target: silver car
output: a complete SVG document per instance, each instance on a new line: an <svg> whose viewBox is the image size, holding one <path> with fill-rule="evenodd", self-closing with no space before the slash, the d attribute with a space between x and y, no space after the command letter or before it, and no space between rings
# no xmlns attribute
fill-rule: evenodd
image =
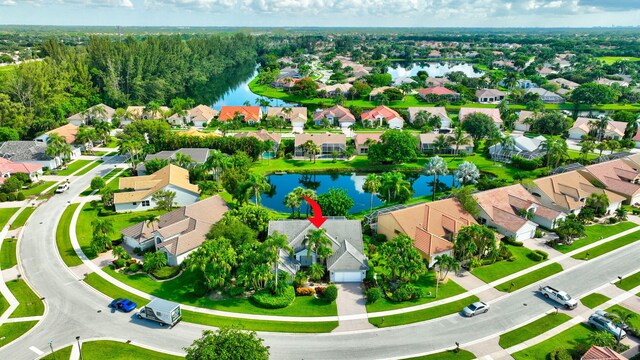
<svg viewBox="0 0 640 360"><path fill-rule="evenodd" d="M623 329L618 326L610 319L606 316L606 312L598 311L590 316L587 323L596 329L601 331L605 331L611 334L615 337L621 339L625 338L627 334Z"/></svg>
<svg viewBox="0 0 640 360"><path fill-rule="evenodd" d="M471 304L463 309L462 310L462 314L467 317L472 317L476 315L485 313L489 311L489 305L483 302L476 302Z"/></svg>

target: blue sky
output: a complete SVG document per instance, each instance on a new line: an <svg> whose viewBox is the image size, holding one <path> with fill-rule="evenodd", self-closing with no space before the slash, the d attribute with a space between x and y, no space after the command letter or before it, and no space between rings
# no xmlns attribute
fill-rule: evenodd
<svg viewBox="0 0 640 360"><path fill-rule="evenodd" d="M617 26L640 26L640 0L0 0L0 24L75 25L169 26L368 26L396 27L400 26L421 27L568 27Z"/></svg>

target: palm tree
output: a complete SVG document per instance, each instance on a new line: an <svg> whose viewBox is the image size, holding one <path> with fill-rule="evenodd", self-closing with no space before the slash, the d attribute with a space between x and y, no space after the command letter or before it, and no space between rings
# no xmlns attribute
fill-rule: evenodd
<svg viewBox="0 0 640 360"><path fill-rule="evenodd" d="M159 216L153 216L151 217L145 221L146 227L148 228L152 228L155 226L159 225L160 221L160 220Z"/></svg>
<svg viewBox="0 0 640 360"><path fill-rule="evenodd" d="M309 258L313 252L320 260L322 262L333 253L332 245L332 241L327 237L326 233L326 229L320 228L321 229L310 230L307 235L303 241L303 246L306 246L307 250L307 255Z"/></svg>
<svg viewBox="0 0 640 360"><path fill-rule="evenodd" d="M209 171L213 171L215 180L219 182L220 178L220 174L229 166L229 158L224 154L218 150L211 150L209 157L205 160L204 166L205 170Z"/></svg>
<svg viewBox="0 0 640 360"><path fill-rule="evenodd" d="M587 198L585 202L586 206L592 208L597 216L603 216L606 214L608 206L610 205L609 200L607 194L603 192L604 193L593 193Z"/></svg>
<svg viewBox="0 0 640 360"><path fill-rule="evenodd" d="M441 254L443 255L436 256L435 259L437 266L439 269L439 276L437 276L437 281L441 282L445 280L449 272L452 271L455 273L461 270L461 263L454 258L446 254Z"/></svg>
<svg viewBox="0 0 640 360"><path fill-rule="evenodd" d="M85 126L81 126L78 130L75 140L76 144L80 144L84 146L86 150L92 149L93 142L97 139L97 134L95 130L91 128Z"/></svg>
<svg viewBox="0 0 640 360"><path fill-rule="evenodd" d="M371 193L370 202L370 212L372 212L373 202L374 195L377 195L380 190L382 186L382 181L380 176L376 174L372 173L373 174L368 174L363 185L363 190L367 193Z"/></svg>
<svg viewBox="0 0 640 360"><path fill-rule="evenodd" d="M145 107L144 106L143 113L147 113L151 115L151 119L155 119L161 115L161 106L158 102L154 101L150 101Z"/></svg>
<svg viewBox="0 0 640 360"><path fill-rule="evenodd" d="M315 263L310 266L308 270L309 276L313 281L319 281L324 276L325 270L323 266L319 263Z"/></svg>
<svg viewBox="0 0 640 360"><path fill-rule="evenodd" d="M540 145L546 152L547 161L547 165L552 169L556 167L563 161L569 158L568 152L568 148L567 143L563 139L553 138L549 138Z"/></svg>
<svg viewBox="0 0 640 360"><path fill-rule="evenodd" d="M305 197L309 198L313 200L317 200L317 196L315 191L311 189L305 189L301 191L298 191L298 195L302 200ZM306 214L307 218L309 217L310 213L310 205L307 201L306 204ZM297 188L296 190L299 189L303 189L301 188Z"/></svg>
<svg viewBox="0 0 640 360"><path fill-rule="evenodd" d="M284 250L289 253L293 253L293 249L288 243L288 239L286 235L275 232L266 238L263 244L264 248L264 252L267 258L273 265L275 269L275 289L277 292L278 286L278 264L280 260L280 251Z"/></svg>
<svg viewBox="0 0 640 360"><path fill-rule="evenodd" d="M434 141L433 146L433 147L436 151L437 154L441 153L445 150L450 148L450 138L444 135L440 134L441 135L438 135Z"/></svg>
<svg viewBox="0 0 640 360"><path fill-rule="evenodd" d="M609 122L608 118L604 117L600 118L589 121L589 126L592 131L596 132L597 136L596 136L598 141L602 141L603 138L606 130L608 126Z"/></svg>
<svg viewBox="0 0 640 360"><path fill-rule="evenodd" d="M411 194L413 193L413 189L410 182L406 180L403 174L399 172L392 171L392 172L383 173L381 177L381 183L382 183L380 191L382 193L386 193L387 197L386 199L387 203L397 200L399 201L410 198Z"/></svg>
<svg viewBox="0 0 640 360"><path fill-rule="evenodd" d="M95 121L93 126L97 136L100 141L105 144L109 142L110 140L110 134L111 126L108 122L104 121Z"/></svg>
<svg viewBox="0 0 640 360"><path fill-rule="evenodd" d="M190 155L179 152L175 154L175 159L172 159L171 162L176 165L182 168L187 169L192 169L196 163Z"/></svg>
<svg viewBox="0 0 640 360"><path fill-rule="evenodd" d="M480 173L476 165L468 161L463 161L454 172L455 179L459 184L463 186L472 183L476 183L480 175Z"/></svg>
<svg viewBox="0 0 640 360"><path fill-rule="evenodd" d="M114 229L113 221L109 219L101 219L99 218L92 221L92 226L94 234L100 234L103 238L108 239L109 234L113 233ZM107 248L111 248L111 242L110 240L105 244Z"/></svg>
<svg viewBox="0 0 640 360"><path fill-rule="evenodd" d="M582 156L582 163L586 165L588 155L595 149L595 143L591 140L584 140L579 144L581 148L580 153Z"/></svg>
<svg viewBox="0 0 640 360"><path fill-rule="evenodd" d="M309 157L310 161L313 160L314 164L316 161L316 155L320 153L321 150L319 146L312 140L307 140L302 146L302 147Z"/></svg>
<svg viewBox="0 0 640 360"><path fill-rule="evenodd" d="M253 190L255 201L256 206L259 206L261 201L261 194L267 192L271 189L271 185L264 176L252 173L248 176L248 183L250 184L250 188Z"/></svg>
<svg viewBox="0 0 640 360"><path fill-rule="evenodd" d="M601 157L603 152L604 151L609 149L608 143L605 141L600 141L595 147L598 151L599 149L599 157Z"/></svg>
<svg viewBox="0 0 640 360"><path fill-rule="evenodd" d="M135 170L138 162L138 158L141 154L142 150L142 145L138 141L133 139L129 139L121 142L119 149L119 153L122 155L126 154L129 155L129 159L131 163L133 169Z"/></svg>
<svg viewBox="0 0 640 360"><path fill-rule="evenodd" d="M611 312L614 318L614 323L621 329L620 334L616 335L617 345L619 345L621 339L621 335L622 329L628 325L631 319L635 318L635 314L629 311L625 311L621 309L615 308Z"/></svg>
<svg viewBox="0 0 640 360"><path fill-rule="evenodd" d="M294 192L289 192L285 197L285 199L283 203L287 208L291 208L292 213L291 214L292 219L295 215L295 209L300 207L302 202L302 199Z"/></svg>
<svg viewBox="0 0 640 360"><path fill-rule="evenodd" d="M112 253L116 258L117 259L127 259L130 257L126 250L121 246L116 246L112 248Z"/></svg>
<svg viewBox="0 0 640 360"><path fill-rule="evenodd" d="M275 156L275 148L276 144L275 141L271 140L272 139L268 139L263 142L263 144L264 148L268 155L267 157L268 161L268 165L270 165L270 160L272 156L272 152Z"/></svg>
<svg viewBox="0 0 640 360"><path fill-rule="evenodd" d="M628 213L626 209L622 207L616 209L616 217L619 221L623 221L627 220L627 215Z"/></svg>
<svg viewBox="0 0 640 360"><path fill-rule="evenodd" d="M429 159L429 160L425 165L425 173L428 175L433 175L433 182L432 201L435 201L435 195L438 189L437 183L437 179L439 175L446 175L448 172L447 163L441 158L436 156Z"/></svg>
<svg viewBox="0 0 640 360"><path fill-rule="evenodd" d="M457 156L459 153L459 147L462 146L471 144L471 138L467 135L464 132L461 126L459 126L454 130L453 135L450 139L451 144L455 146L455 155Z"/></svg>
<svg viewBox="0 0 640 360"><path fill-rule="evenodd" d="M47 147L45 151L46 155L53 158L57 157L61 157L63 148L66 144L66 140L61 136L55 133L51 133L48 140Z"/></svg>

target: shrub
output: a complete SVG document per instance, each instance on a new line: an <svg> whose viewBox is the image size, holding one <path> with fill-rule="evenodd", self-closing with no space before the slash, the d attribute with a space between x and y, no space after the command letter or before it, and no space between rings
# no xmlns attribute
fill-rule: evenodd
<svg viewBox="0 0 640 360"><path fill-rule="evenodd" d="M329 285L326 289L325 291L324 298L326 301L330 303L336 300L338 295L338 290L336 286L334 285Z"/></svg>
<svg viewBox="0 0 640 360"><path fill-rule="evenodd" d="M377 247L375 244L367 244L368 252L369 256L376 253Z"/></svg>
<svg viewBox="0 0 640 360"><path fill-rule="evenodd" d="M502 242L503 242L509 245L521 247L523 246L523 243L515 240L515 238L511 236L506 236L502 238Z"/></svg>
<svg viewBox="0 0 640 360"><path fill-rule="evenodd" d="M16 200L16 196L15 193L10 193L8 194L7 195L7 201L14 201Z"/></svg>
<svg viewBox="0 0 640 360"><path fill-rule="evenodd" d="M118 259L114 261L113 262L113 263L116 269L118 269L124 267L126 263L124 259Z"/></svg>
<svg viewBox="0 0 640 360"><path fill-rule="evenodd" d="M245 289L244 288L240 286L236 286L229 289L228 294L232 297L236 297L245 293Z"/></svg>
<svg viewBox="0 0 640 360"><path fill-rule="evenodd" d="M139 271L140 269L140 265L136 262L129 264L128 269L130 272L135 273Z"/></svg>
<svg viewBox="0 0 640 360"><path fill-rule="evenodd" d="M376 240L379 242L386 242L387 240L387 239L386 235L382 234L376 234Z"/></svg>
<svg viewBox="0 0 640 360"><path fill-rule="evenodd" d="M317 286L316 288L315 286L315 291L317 295L323 296L325 295L326 287Z"/></svg>
<svg viewBox="0 0 640 360"><path fill-rule="evenodd" d="M295 299L295 291L293 286L288 285L281 293L280 295L273 295L270 290L266 289L259 290L251 297L256 304L258 306L269 309L274 309L283 308L289 306Z"/></svg>
<svg viewBox="0 0 640 360"><path fill-rule="evenodd" d="M618 218L614 217L612 217L608 219L608 221L610 224L614 224L618 222ZM8 194L11 195L13 194Z"/></svg>
<svg viewBox="0 0 640 360"><path fill-rule="evenodd" d="M543 257L542 258L543 260L547 260L549 258L549 254L547 252L540 250L535 250L533 251L538 254Z"/></svg>
<svg viewBox="0 0 640 360"><path fill-rule="evenodd" d="M132 250L135 255L142 255L143 252L142 251L141 247L134 247L136 248L132 248L134 249Z"/></svg>
<svg viewBox="0 0 640 360"><path fill-rule="evenodd" d="M556 349L550 354L550 358L553 360L572 360L572 356L571 355L567 349Z"/></svg>
<svg viewBox="0 0 640 360"><path fill-rule="evenodd" d="M545 235L540 229L536 229L535 232L534 237L537 238L541 238Z"/></svg>
<svg viewBox="0 0 640 360"><path fill-rule="evenodd" d="M0 202L6 202L7 200L7 194L5 193L0 193Z"/></svg>
<svg viewBox="0 0 640 360"><path fill-rule="evenodd" d="M632 211L633 214L636 215L640 215L640 209L636 208L633 208Z"/></svg>
<svg viewBox="0 0 640 360"><path fill-rule="evenodd" d="M90 187L93 190L98 190L102 189L105 185L106 183L104 179L102 177L98 176L96 177L95 177L91 180Z"/></svg>
<svg viewBox="0 0 640 360"><path fill-rule="evenodd" d="M21 192L18 192L16 196L16 200L21 201L22 201L26 199L25 195Z"/></svg>
<svg viewBox="0 0 640 360"><path fill-rule="evenodd" d="M421 289L411 284L401 284L393 293L391 299L392 301L399 302L407 301L421 298L423 294L422 293Z"/></svg>
<svg viewBox="0 0 640 360"><path fill-rule="evenodd" d="M297 288L296 291L296 296L309 296L314 295L316 291L312 288Z"/></svg>
<svg viewBox="0 0 640 360"><path fill-rule="evenodd" d="M518 169L525 170L534 170L541 167L542 166L542 162L541 158L534 159L532 160L528 160L522 157L518 156L513 156L511 159L511 165L516 168Z"/></svg>
<svg viewBox="0 0 640 360"><path fill-rule="evenodd" d="M299 288L306 284L308 277L306 273L302 271L300 271L294 275L293 284L295 288Z"/></svg>
<svg viewBox="0 0 640 360"><path fill-rule="evenodd" d="M367 290L366 295L367 302L370 304L374 303L382 297L382 292L379 287L374 287Z"/></svg>
<svg viewBox="0 0 640 360"><path fill-rule="evenodd" d="M171 278L175 276L179 273L180 269L178 266L173 267L171 266L164 266L156 270L151 271L151 273L155 278L159 280L163 280Z"/></svg>
<svg viewBox="0 0 640 360"><path fill-rule="evenodd" d="M541 255L536 252L531 252L527 254L527 257L532 260L538 262L543 260L543 259L542 255Z"/></svg>

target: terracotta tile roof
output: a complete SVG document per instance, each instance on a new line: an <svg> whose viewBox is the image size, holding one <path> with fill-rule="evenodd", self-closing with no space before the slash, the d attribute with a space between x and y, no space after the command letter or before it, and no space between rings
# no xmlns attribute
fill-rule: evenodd
<svg viewBox="0 0 640 360"><path fill-rule="evenodd" d="M245 121L254 120L252 121L258 122L260 121L261 113L261 108L258 106L222 106L218 117L218 121L224 121L233 120L237 114L243 116Z"/></svg>
<svg viewBox="0 0 640 360"><path fill-rule="evenodd" d="M346 137L344 134L328 133L320 134L322 133L305 133L301 134L295 134L295 147L301 146L309 140L312 140L316 145L321 146L324 144L346 144Z"/></svg>
<svg viewBox="0 0 640 360"><path fill-rule="evenodd" d="M575 210L581 208L586 204L579 199L584 199L595 193L607 195L610 203L622 202L625 198L613 192L595 187L593 184L578 171L571 171L564 173L550 176L533 180L534 184L560 207L569 210Z"/></svg>
<svg viewBox="0 0 640 360"><path fill-rule="evenodd" d="M171 164L150 175L119 178L119 190L133 189L133 191L114 193L114 204L127 203L141 201L161 189L168 185L172 185L177 187L194 193L199 194L199 188L189 182L189 171Z"/></svg>
<svg viewBox="0 0 640 360"><path fill-rule="evenodd" d="M0 157L0 173L4 174L8 173L11 174L19 172L29 174L33 172L43 168L43 165L34 163L16 163L4 158Z"/></svg>
<svg viewBox="0 0 640 360"><path fill-rule="evenodd" d="M634 136L633 136L632 140L636 141L640 141L640 128Z"/></svg>
<svg viewBox="0 0 640 360"><path fill-rule="evenodd" d="M627 124L626 122L621 122L617 121L609 120L605 132L612 132L616 134L621 137L623 137ZM589 118L583 117L578 117L574 123L573 127L569 130L575 129L579 129L588 134L591 130L589 123L592 121L597 121L598 119Z"/></svg>
<svg viewBox="0 0 640 360"><path fill-rule="evenodd" d="M56 134L64 138L67 143L70 144L76 143L75 142L79 127L73 124L69 123L62 126L49 131L45 134Z"/></svg>
<svg viewBox="0 0 640 360"><path fill-rule="evenodd" d="M581 358L581 360L627 360L627 358L619 354L611 349L607 347L592 346Z"/></svg>
<svg viewBox="0 0 640 360"><path fill-rule="evenodd" d="M254 132L249 132L237 133L233 136L237 138L248 137L253 137L258 139L262 141L271 140L278 144L281 142L281 134L273 132L269 132L264 129Z"/></svg>
<svg viewBox="0 0 640 360"><path fill-rule="evenodd" d="M328 116L329 115L337 118L338 122L355 122L355 118L349 110L339 105L337 105L321 111L315 112L313 116L314 121L317 121Z"/></svg>
<svg viewBox="0 0 640 360"><path fill-rule="evenodd" d="M371 133L367 134L356 134L354 137L354 143L356 146L359 145L364 145L367 140L371 140L377 142L381 141L381 133Z"/></svg>
<svg viewBox="0 0 640 360"><path fill-rule="evenodd" d="M396 111L389 108L385 106L379 106L371 110L363 112L361 116L361 120L373 120L381 117L388 121L395 118L403 119Z"/></svg>
<svg viewBox="0 0 640 360"><path fill-rule="evenodd" d="M640 184L636 183L636 181L640 181L640 172L635 170L621 159L617 159L588 166L585 169L588 173L594 177L609 190L628 196L633 196L640 193Z"/></svg>
<svg viewBox="0 0 640 360"><path fill-rule="evenodd" d="M495 108L460 108L459 115L459 119L464 122L465 117L473 113L482 113L488 116L493 119L496 124L503 124L500 113L499 109Z"/></svg>
<svg viewBox="0 0 640 360"><path fill-rule="evenodd" d="M440 95L438 96L447 95L458 95L458 93L447 88L440 86L435 86L437 87L433 87L421 89L417 92L421 95Z"/></svg>
<svg viewBox="0 0 640 360"><path fill-rule="evenodd" d="M524 124L527 119L531 118L534 114L534 112L533 111L521 110L518 115L518 119L516 123L519 124Z"/></svg>

